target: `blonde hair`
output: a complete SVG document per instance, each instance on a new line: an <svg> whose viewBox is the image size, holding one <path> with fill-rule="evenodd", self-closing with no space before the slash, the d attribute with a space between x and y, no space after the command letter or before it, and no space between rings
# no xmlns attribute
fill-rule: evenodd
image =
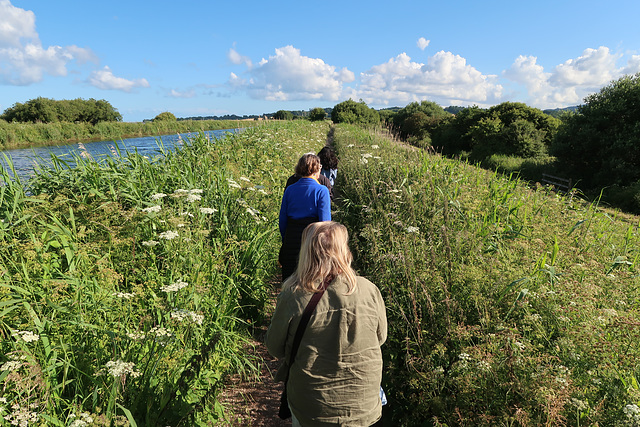
<svg viewBox="0 0 640 427"><path fill-rule="evenodd" d="M313 153L305 153L299 160L295 168L295 174L301 177L308 177L321 170L321 163L319 157Z"/></svg>
<svg viewBox="0 0 640 427"><path fill-rule="evenodd" d="M348 246L348 233L346 227L339 223L330 221L312 223L305 228L302 235L302 241L297 269L284 283L282 287L291 286L294 290L301 289L313 293L318 292L324 279L328 276L334 277L341 276L346 280L348 289L346 295L352 294L356 288L356 273L351 267L353 258Z"/></svg>

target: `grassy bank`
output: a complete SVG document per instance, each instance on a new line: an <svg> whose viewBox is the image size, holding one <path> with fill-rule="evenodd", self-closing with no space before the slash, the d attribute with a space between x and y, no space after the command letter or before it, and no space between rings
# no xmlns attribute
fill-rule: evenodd
<svg viewBox="0 0 640 427"><path fill-rule="evenodd" d="M270 291L268 283L275 273L278 242L277 213L284 184L300 154L319 150L324 144L329 125L298 122L262 125L214 142L200 136L172 152L150 159L133 154L97 162L78 156L75 170L55 167L30 181L30 196L4 172L0 192L0 408L0 426L30 418L29 425L157 425L188 426L221 423L225 411L216 400L227 373L256 374L258 361L247 357L242 350L252 325L261 319Z"/></svg>
<svg viewBox="0 0 640 427"><path fill-rule="evenodd" d="M56 168L31 181L31 197L10 181L0 186L0 393L3 425L29 415L48 425L65 425L91 418L93 425L109 425L113 421L134 425L173 425L223 424L224 410L216 400L227 374L239 372L252 376L259 361L247 357L242 349L252 324L260 320L268 303L269 280L275 273L278 246L277 217L284 184L300 154L321 149L329 129L328 124L297 121L266 124L213 143L198 137L176 151L150 159L134 155L95 162L79 157L77 169ZM638 219L566 197L463 163L402 146L384 136L341 124L334 131L340 162L336 188L344 198L334 206L334 218L348 226L358 271L376 283L384 293L390 325L383 380L394 425L532 426L543 425L634 425L640 421L637 335L639 330Z"/></svg>
<svg viewBox="0 0 640 427"><path fill-rule="evenodd" d="M35 146L50 145L72 142L79 142L101 140L118 140L125 138L162 135L180 133L247 127L254 126L261 122L254 121L187 120L181 121L131 122L102 122L95 125L87 123L9 123L0 119L0 149L26 148Z"/></svg>
<svg viewBox="0 0 640 427"><path fill-rule="evenodd" d="M394 144L386 138L353 128L340 126L335 133L341 163L337 184L346 200L337 216L351 231L359 270L384 290L390 321L389 339L383 350L386 359L384 381L395 425L555 425L638 425L640 397L637 338L640 326L637 264L639 253L638 217L624 215L541 189L532 190L522 183L469 165Z"/></svg>

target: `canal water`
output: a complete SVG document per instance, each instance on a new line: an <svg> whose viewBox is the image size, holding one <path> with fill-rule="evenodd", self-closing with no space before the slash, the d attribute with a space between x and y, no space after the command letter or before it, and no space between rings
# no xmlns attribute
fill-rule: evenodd
<svg viewBox="0 0 640 427"><path fill-rule="evenodd" d="M12 178L14 173L9 169L8 159L10 161L18 177L24 184L31 177L37 164L46 165L53 155L63 159L73 165L74 155L80 155L82 145L85 151L97 160L110 156L118 155L115 149L116 143L112 140L104 141L88 142L19 149L0 150L0 166L7 170ZM170 151L183 144L186 139L198 135L199 132L123 139L116 141L122 157L126 156L127 152L133 152L137 150L139 154L151 157L161 154L161 146L166 151ZM235 133L238 129L224 129L203 132L206 136L212 139L224 137L228 133Z"/></svg>

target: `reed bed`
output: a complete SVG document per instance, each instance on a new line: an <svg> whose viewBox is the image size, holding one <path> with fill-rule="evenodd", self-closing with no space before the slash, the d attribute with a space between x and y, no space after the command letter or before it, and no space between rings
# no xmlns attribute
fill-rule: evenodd
<svg viewBox="0 0 640 427"><path fill-rule="evenodd" d="M0 169L0 425L103 426L182 426L224 424L227 409L217 401L227 375L239 373L248 378L258 374L260 362L245 352L253 325L261 321L268 305L279 243L277 215L284 185L301 153L318 150L324 145L329 126L324 123L280 123L248 128L221 139L208 139L203 133L169 153L160 144L156 156L146 157L114 148L113 156L96 162L83 151L73 159L74 167L55 157L27 183L13 182L8 171Z"/></svg>
<svg viewBox="0 0 640 427"><path fill-rule="evenodd" d="M341 162L336 186L344 199L334 217L348 226L359 272L383 289L391 328L383 352L385 359L384 385L394 425L417 426L440 425L534 426L543 425L640 425L639 348L637 344L640 327L637 262L639 254L638 218L583 201L574 194L561 195L541 186L533 188L526 182L399 144L381 133L340 125L335 130L335 143Z"/></svg>

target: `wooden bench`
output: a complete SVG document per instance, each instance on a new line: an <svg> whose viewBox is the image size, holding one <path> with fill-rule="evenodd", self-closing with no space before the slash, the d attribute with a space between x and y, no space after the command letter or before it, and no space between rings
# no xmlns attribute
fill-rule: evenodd
<svg viewBox="0 0 640 427"><path fill-rule="evenodd" d="M544 173L542 175L542 182L543 184L552 186L561 191L565 192L569 192L572 188L572 179L563 178Z"/></svg>

